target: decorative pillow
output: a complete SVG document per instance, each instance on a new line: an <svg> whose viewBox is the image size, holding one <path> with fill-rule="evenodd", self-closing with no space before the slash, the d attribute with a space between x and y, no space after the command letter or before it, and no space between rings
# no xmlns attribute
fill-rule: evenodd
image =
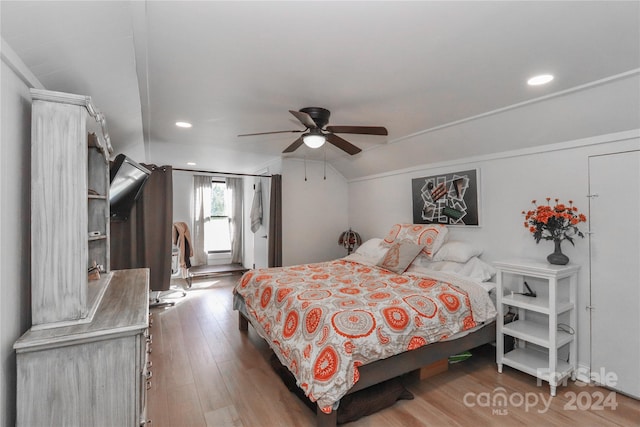
<svg viewBox="0 0 640 427"><path fill-rule="evenodd" d="M418 245L424 246L423 252L430 258L437 252L445 241L448 231L446 225L434 224L395 224L384 239L384 243L389 246L398 241L402 241L406 240Z"/></svg>
<svg viewBox="0 0 640 427"><path fill-rule="evenodd" d="M434 254L432 258L433 261L452 261L465 263L473 257L482 255L482 249L474 246L468 242L450 240L444 243Z"/></svg>
<svg viewBox="0 0 640 427"><path fill-rule="evenodd" d="M403 274L419 253L423 250L423 246L415 244L411 242L406 241L404 242L397 242L390 247L385 256L376 264L379 266L398 274Z"/></svg>

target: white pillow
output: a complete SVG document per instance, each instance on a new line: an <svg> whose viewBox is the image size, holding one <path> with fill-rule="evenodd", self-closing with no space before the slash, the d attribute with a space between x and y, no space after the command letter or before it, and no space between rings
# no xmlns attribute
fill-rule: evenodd
<svg viewBox="0 0 640 427"><path fill-rule="evenodd" d="M387 252L388 248L382 245L383 239L379 238L373 238L368 240L361 245L351 254L344 258L347 259L345 260L368 264L375 265L384 257Z"/></svg>
<svg viewBox="0 0 640 427"><path fill-rule="evenodd" d="M489 281L496 273L495 268L476 257L472 257L469 261L463 263L452 261L430 261L425 257L419 256L406 271L410 272L414 271L419 272L423 269L455 273L479 282Z"/></svg>
<svg viewBox="0 0 640 427"><path fill-rule="evenodd" d="M492 266L484 262L477 257L473 257L464 264L462 269L457 273L469 277L482 282L490 280L496 273L496 269Z"/></svg>
<svg viewBox="0 0 640 427"><path fill-rule="evenodd" d="M469 261L472 257L476 257L482 255L482 249L474 246L469 243L461 241L452 241L454 240L445 242L437 252L433 256L433 261L453 261L463 263Z"/></svg>
<svg viewBox="0 0 640 427"><path fill-rule="evenodd" d="M386 254L387 248L381 245L384 239L378 238L371 238L360 245L355 251L357 253L369 258L379 258Z"/></svg>

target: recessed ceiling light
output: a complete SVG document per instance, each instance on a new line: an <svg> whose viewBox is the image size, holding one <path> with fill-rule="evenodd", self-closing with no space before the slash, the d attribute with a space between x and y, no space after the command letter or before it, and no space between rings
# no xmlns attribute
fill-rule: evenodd
<svg viewBox="0 0 640 427"><path fill-rule="evenodd" d="M535 76L531 78L527 81L528 85L534 86L546 84L550 82L554 79L554 76L550 74L543 74L541 75Z"/></svg>
<svg viewBox="0 0 640 427"><path fill-rule="evenodd" d="M187 165L191 166L195 166L197 164L194 162L187 162Z"/></svg>
<svg viewBox="0 0 640 427"><path fill-rule="evenodd" d="M187 122L179 121L175 123L176 126L184 128L191 128L192 126L192 124Z"/></svg>

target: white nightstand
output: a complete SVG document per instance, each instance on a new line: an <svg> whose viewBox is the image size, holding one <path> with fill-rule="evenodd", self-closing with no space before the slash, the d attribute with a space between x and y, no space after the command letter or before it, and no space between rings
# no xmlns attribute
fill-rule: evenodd
<svg viewBox="0 0 640 427"><path fill-rule="evenodd" d="M576 307L577 295L577 274L580 267L576 265L559 266L529 259L517 259L493 263L497 270L497 304L498 316L497 321L496 358L500 374L504 364L532 375L549 383L551 396L556 396L556 387L568 376L575 380L577 361ZM517 344L514 349L504 354L504 335L516 338ZM504 325L504 316L510 306L517 311L517 321ZM526 292L525 280L538 296L534 297L519 294ZM559 349L568 346L568 355L559 360Z"/></svg>

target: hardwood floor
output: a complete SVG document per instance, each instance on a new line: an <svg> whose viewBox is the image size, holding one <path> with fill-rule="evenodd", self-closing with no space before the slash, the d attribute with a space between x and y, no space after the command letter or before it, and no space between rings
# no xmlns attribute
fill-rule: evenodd
<svg viewBox="0 0 640 427"><path fill-rule="evenodd" d="M195 280L186 297L179 299L174 307L153 309L152 384L148 394L148 416L154 427L186 427L191 426L228 427L315 426L314 414L289 391L270 367L268 346L250 326L248 335L237 330L237 312L232 310L232 287L240 276L234 275L205 280ZM448 371L422 381L414 381L406 386L415 396L414 400L399 401L394 406L344 426L353 427L470 426L538 425L555 426L640 426L640 402L606 389L572 382L565 387L559 387L556 398L550 398L548 386L537 386L535 378L507 367L502 375L497 373L493 347L485 346L475 351L470 359L450 366ZM500 406L500 396L506 397L506 405Z"/></svg>

